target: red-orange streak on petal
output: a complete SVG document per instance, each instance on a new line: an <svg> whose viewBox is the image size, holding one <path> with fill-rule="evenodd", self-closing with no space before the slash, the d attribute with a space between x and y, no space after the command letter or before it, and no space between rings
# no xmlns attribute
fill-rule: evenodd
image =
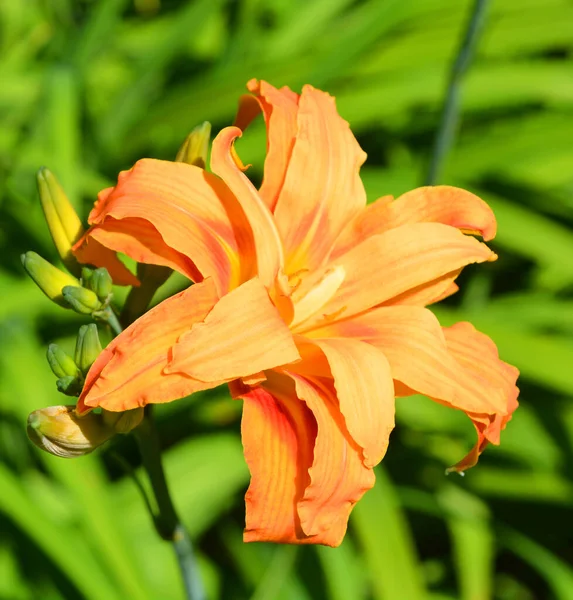
<svg viewBox="0 0 573 600"><path fill-rule="evenodd" d="M403 226L369 238L331 264L340 265L345 269L346 277L337 294L321 311L313 321L304 324L305 330L328 320L330 314L333 319L346 318L380 304L472 263L496 260L496 256L489 248L474 238L465 235L453 227L435 223L419 223Z"/></svg>
<svg viewBox="0 0 573 600"><path fill-rule="evenodd" d="M507 399L505 391L486 379L482 381L467 376L466 371L449 350L442 330L436 318L429 310L411 306L379 307L357 317L311 332L314 337L350 337L367 342L382 350L390 364L393 378L418 392L443 401L468 413L495 414L507 414Z"/></svg>
<svg viewBox="0 0 573 600"><path fill-rule="evenodd" d="M242 377L251 375L267 369L288 364L299 359L299 354L290 331L270 299L268 293L260 280L256 278L245 283L222 298L203 322L195 324L191 329L183 334L174 346L172 359L164 372L169 373L183 373L195 379L208 382Z"/></svg>
<svg viewBox="0 0 573 600"><path fill-rule="evenodd" d="M292 373L296 388L297 395L306 402L317 422L318 428L316 439L312 466L309 470L310 483L306 489L303 497L298 503L298 512L303 531L308 535L316 536L316 542L336 547L341 543L346 531L349 515L354 505L368 489L374 486L375 478L373 470L364 465L362 450L354 441L348 432L343 418L332 382L315 378L306 378Z"/></svg>
<svg viewBox="0 0 573 600"><path fill-rule="evenodd" d="M287 86L278 90L266 82L252 79L247 85L248 89L257 96L255 97L259 104L259 111L263 112L267 130L267 153L265 161L263 181L259 191L260 196L270 209L274 209L286 175L298 128L297 119L299 95L291 91ZM252 109L247 103L243 108L244 114L240 117L243 123L252 113Z"/></svg>
<svg viewBox="0 0 573 600"><path fill-rule="evenodd" d="M104 246L118 252L122 252L138 262L166 266L179 272L196 282L201 281L203 277L194 264L189 258L167 246L161 236L149 221L139 218L126 218L119 220L110 217L105 219L103 225L95 225L90 228L89 233L91 239L97 240Z"/></svg>
<svg viewBox="0 0 573 600"><path fill-rule="evenodd" d="M448 328L444 328L444 333L449 351L463 367L467 378L475 380L477 384L501 390L506 400L506 409L505 414L486 415L480 414L469 414L476 428L478 439L476 444L467 456L450 469L460 472L474 465L488 443L499 444L501 432L509 421L518 406L517 398L519 391L515 384L519 373L516 368L500 360L496 346L490 338L475 329L470 323L462 322Z"/></svg>
<svg viewBox="0 0 573 600"><path fill-rule="evenodd" d="M283 265L283 254L282 245L271 213L248 178L241 171L232 156L231 149L235 139L241 136L241 130L236 127L227 127L221 131L213 141L211 156L211 167L214 173L223 179L235 195L242 208L251 227L256 253L256 273L252 270L253 260L242 263L243 270L242 279L247 279L257 274L266 287L270 289L274 284L276 277Z"/></svg>
<svg viewBox="0 0 573 600"><path fill-rule="evenodd" d="M139 286L139 281L119 259L114 251L104 246L90 235L91 229L77 242L73 249L74 255L80 263L103 267L107 269L116 285L124 285Z"/></svg>
<svg viewBox="0 0 573 600"><path fill-rule="evenodd" d="M85 386L80 398L80 413L87 407L101 407L111 411L124 411L151 403L169 402L203 389L208 389L222 382L205 383L178 373L165 374L165 368L171 357L171 350L181 335L206 317L218 300L217 292L213 281L209 278L164 301L141 317L110 343L91 368L87 376Z"/></svg>
<svg viewBox="0 0 573 600"><path fill-rule="evenodd" d="M253 258L252 232L236 200L225 184L213 175L197 167L183 163L144 159L138 162L131 170L120 174L117 186L111 191L105 189L91 213L89 221L94 225L103 225L109 216L118 220L129 218L145 219L153 226L168 248L190 259L204 277L213 277L220 295L240 282L239 261L248 262ZM153 255L148 260L153 263Z"/></svg>
<svg viewBox="0 0 573 600"><path fill-rule="evenodd" d="M314 442L316 434L316 422L308 408L293 394L278 398L264 388L249 390L245 389L235 397L242 397L244 402L241 429L245 458L251 473L251 481L246 494L246 525L244 535L244 542L263 541L285 543L312 543L302 530L296 508L297 501L301 499L309 482L308 470L312 463Z"/></svg>
<svg viewBox="0 0 573 600"><path fill-rule="evenodd" d="M344 418L348 431L356 443L363 449L365 466L372 467L381 461L387 449L390 434L394 426L394 392L392 375L388 361L381 350L367 343L354 339L311 339L299 337L298 343L302 361L288 369L301 374L333 378L341 412Z"/></svg>
<svg viewBox="0 0 573 600"><path fill-rule="evenodd" d="M306 85L300 97L297 118L298 128L287 171L274 211L276 221L284 243L287 275L303 269L314 269L324 262L338 236L349 220L356 216L366 206L366 196L359 175L359 169L366 157L356 141L347 123L338 114L332 96Z"/></svg>
<svg viewBox="0 0 573 600"><path fill-rule="evenodd" d="M393 201L387 196L381 198L370 205L350 222L337 241L331 258L339 256L366 238L409 223L434 222L453 226L465 232L479 234L487 241L495 237L497 225L493 212L485 202L471 192L451 186L420 187L408 192Z"/></svg>

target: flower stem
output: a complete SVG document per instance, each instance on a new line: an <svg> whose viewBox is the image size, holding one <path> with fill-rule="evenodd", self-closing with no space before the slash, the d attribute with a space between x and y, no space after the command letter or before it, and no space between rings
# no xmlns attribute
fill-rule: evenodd
<svg viewBox="0 0 573 600"><path fill-rule="evenodd" d="M444 161L453 143L459 119L459 110L461 87L461 82L473 57L476 44L483 26L488 0L475 0L465 33L450 73L446 96L440 119L438 130L435 139L429 167L425 181L425 185L433 185L439 180Z"/></svg>
<svg viewBox="0 0 573 600"><path fill-rule="evenodd" d="M123 330L121 325L117 317L111 307L107 307L104 319L108 324L116 336L120 334Z"/></svg>
<svg viewBox="0 0 573 600"><path fill-rule="evenodd" d="M201 582L191 541L177 514L170 495L161 459L160 445L157 430L150 406L145 408L145 417L140 426L134 431L140 450L144 467L151 483L157 506L158 513L155 520L157 532L163 539L172 543L177 557L188 600L205 600L205 593Z"/></svg>
<svg viewBox="0 0 573 600"><path fill-rule="evenodd" d="M145 313L157 289L166 281L173 271L170 268L156 265L150 265L139 263L137 269L137 275L140 281L140 285L131 289L128 295L121 314L120 319L124 325L128 325Z"/></svg>

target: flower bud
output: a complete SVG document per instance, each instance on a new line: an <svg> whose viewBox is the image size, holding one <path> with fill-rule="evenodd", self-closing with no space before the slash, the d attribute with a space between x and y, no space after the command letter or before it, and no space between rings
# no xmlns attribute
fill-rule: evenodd
<svg viewBox="0 0 573 600"><path fill-rule="evenodd" d="M59 392L64 394L68 396L78 396L81 392L83 385L83 378L80 376L65 376L60 378L56 381L56 385Z"/></svg>
<svg viewBox="0 0 573 600"><path fill-rule="evenodd" d="M74 377L79 375L80 372L75 362L67 353L56 344L50 344L48 347L46 356L51 369L55 376L59 378L69 376Z"/></svg>
<svg viewBox="0 0 573 600"><path fill-rule="evenodd" d="M176 155L176 161L194 165L204 169L206 165L207 157L209 146L211 130L211 124L206 121L192 130L186 139Z"/></svg>
<svg viewBox="0 0 573 600"><path fill-rule="evenodd" d="M79 275L80 267L72 251L72 247L83 234L84 230L81 221L56 178L47 168L41 168L37 174L37 184L42 208L54 243L63 262L69 270L75 274Z"/></svg>
<svg viewBox="0 0 573 600"><path fill-rule="evenodd" d="M113 428L116 433L127 434L138 426L144 418L144 408L137 408L122 412L114 412L103 410L102 413L104 423L108 426Z"/></svg>
<svg viewBox="0 0 573 600"><path fill-rule="evenodd" d="M81 285L84 287L91 289L90 286L91 279L93 275L94 271L92 268L88 267L83 267L81 271Z"/></svg>
<svg viewBox="0 0 573 600"><path fill-rule="evenodd" d="M75 351L75 362L83 374L87 373L102 350L97 327L94 323L81 326L77 337Z"/></svg>
<svg viewBox="0 0 573 600"><path fill-rule="evenodd" d="M107 269L102 267L95 270L93 272L89 282L88 287L96 294L100 301L105 302L108 300L112 292L112 279Z"/></svg>
<svg viewBox="0 0 573 600"><path fill-rule="evenodd" d="M25 270L47 297L61 306L69 308L68 302L64 299L63 292L63 287L75 286L79 286L79 281L72 276L58 269L34 252L30 251L21 256L21 260Z"/></svg>
<svg viewBox="0 0 573 600"><path fill-rule="evenodd" d="M27 429L28 437L37 447L54 455L66 458L81 456L89 453L112 437L115 433L113 428L106 426L103 421L102 415L91 412L80 418L75 411L75 406L54 406L32 412L28 418Z"/></svg>
<svg viewBox="0 0 573 600"><path fill-rule="evenodd" d="M97 296L93 291L83 287L67 285L62 290L62 294L66 302L77 312L81 314L91 314L101 308L101 304Z"/></svg>

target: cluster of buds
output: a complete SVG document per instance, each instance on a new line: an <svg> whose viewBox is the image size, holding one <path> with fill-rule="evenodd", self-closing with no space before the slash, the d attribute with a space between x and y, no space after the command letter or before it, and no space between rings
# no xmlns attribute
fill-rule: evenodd
<svg viewBox="0 0 573 600"><path fill-rule="evenodd" d="M34 252L28 252L21 256L24 269L45 295L58 305L107 323L117 332L119 324L111 305L113 296L112 279L105 268L82 267L75 258L72 248L84 233L82 224L72 205L55 177L48 169L41 168L37 177L40 200L51 235L61 260L69 272L59 269ZM29 415L27 430L29 438L40 448L52 454L63 457L73 457L88 454L118 433L127 433L139 425L143 417L143 408L119 413L112 413L107 411L91 412L81 416L77 413L75 405L60 405L37 410ZM56 384L59 391L67 396L76 397L81 393L87 372L102 350L97 325L90 323L81 327L78 334L73 358L56 344L50 344L47 351L47 360L52 371L57 378Z"/></svg>
<svg viewBox="0 0 573 600"><path fill-rule="evenodd" d="M49 299L59 305L109 325L116 334L122 330L111 304L113 296L112 279L105 268L92 268L80 265L74 256L73 247L84 234L82 223L55 176L47 168L41 168L37 176L38 190L43 211L56 249L67 272L57 268L34 252L26 252L21 258L26 272ZM37 410L29 415L27 431L32 442L45 451L61 457L74 457L89 453L116 435L128 433L140 424L143 418L143 408L123 412L93 411L79 415L75 405L60 405ZM86 374L102 350L96 323L80 327L73 358L56 344L50 344L47 351L48 364L57 378L56 384L59 391L69 397L78 397L84 385ZM172 271L164 266L140 265L138 273L141 283L138 293L139 302L123 308L129 322L138 317L159 285L165 281ZM211 123L205 122L193 130L186 139L177 154L176 161L206 168L211 130Z"/></svg>

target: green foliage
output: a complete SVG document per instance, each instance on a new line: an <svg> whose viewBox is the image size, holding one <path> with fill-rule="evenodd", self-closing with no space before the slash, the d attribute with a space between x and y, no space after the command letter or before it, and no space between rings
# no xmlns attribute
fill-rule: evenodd
<svg viewBox="0 0 573 600"><path fill-rule="evenodd" d="M52 341L71 353L75 334L85 318L51 304L22 272L18 255L30 249L58 264L35 190L35 172L44 164L54 172L84 219L98 192L141 156L172 158L190 130L207 119L217 129L232 122L238 98L251 76L296 88L307 82L330 91L370 157L363 176L370 199L389 193L397 195L420 184L425 171L447 77L471 5L470 0L135 0L33 0L0 3L0 212L0 526L0 600L60 599L180 599L183 593L170 547L157 538L132 481L113 458L117 449L137 468L139 458L129 437L97 454L67 461L40 454L25 438L25 418L32 409L61 403L44 354ZM158 411L167 472L180 513L197 544L210 598L272 600L414 599L517 600L573 598L573 576L570 525L573 515L573 298L573 7L568 0L507 0L491 3L478 53L463 84L461 126L441 182L465 186L492 203L500 228L494 245L500 261L464 272L461 292L435 309L443 324L469 319L497 342L501 357L521 368L521 407L503 435L501 447L487 449L478 466L462 478L444 475L445 468L460 459L473 443L473 430L462 415L418 396L398 401L397 427L375 487L355 509L348 536L340 549L242 545L243 493L249 481L238 434L239 405L218 390L163 407ZM238 144L240 155L260 169L265 149L264 131L259 122Z"/></svg>

